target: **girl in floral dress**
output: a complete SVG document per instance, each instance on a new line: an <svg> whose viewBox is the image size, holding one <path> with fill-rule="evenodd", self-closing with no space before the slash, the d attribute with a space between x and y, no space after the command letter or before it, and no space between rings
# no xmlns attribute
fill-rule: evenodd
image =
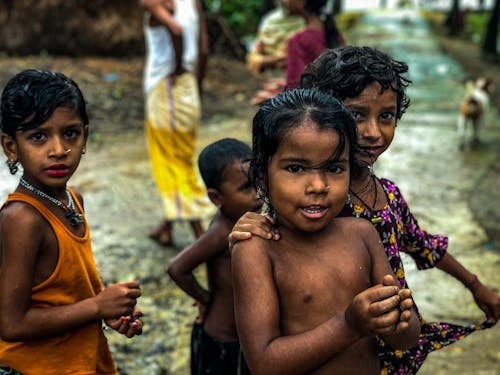
<svg viewBox="0 0 500 375"><path fill-rule="evenodd" d="M447 252L448 240L446 236L427 233L419 226L398 187L388 179L375 177L372 167L378 158L392 143L397 123L410 103L404 91L410 82L405 76L408 70L407 64L393 59L386 54L373 48L346 46L326 51L309 66L301 77L301 87L315 87L332 93L341 100L356 120L358 133L357 170L352 172L350 194L341 215L361 217L372 222L378 232L393 270L402 288L408 288L400 253L404 252L410 255L419 269L439 268L462 282L471 292L477 304L485 313L487 320L479 325L463 326L439 322L428 322L419 314L422 323L420 339L415 346L404 351L395 351L379 339L379 353L381 374L416 374L430 352L440 349L461 339L475 331L493 326L500 317L500 296L480 282L477 276L471 273ZM273 220L260 215L247 213L236 224L230 237L230 243L249 238L252 234L271 239L279 238L277 231L271 227Z"/></svg>

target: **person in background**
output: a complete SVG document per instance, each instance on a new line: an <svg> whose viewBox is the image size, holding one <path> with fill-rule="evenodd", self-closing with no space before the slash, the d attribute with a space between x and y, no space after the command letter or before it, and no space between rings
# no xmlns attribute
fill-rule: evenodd
<svg viewBox="0 0 500 375"><path fill-rule="evenodd" d="M142 0L141 3L145 10L144 31L147 51L144 76L145 110L145 128L153 175L159 191L163 205L164 217L160 224L150 232L149 236L163 246L173 245L172 226L175 221L188 221L196 237L200 236L204 230L200 221L208 216L210 205L206 197L206 193L195 167L195 155L196 133L201 117L201 106L200 95L208 51L207 33L201 3L197 0Z"/></svg>
<svg viewBox="0 0 500 375"><path fill-rule="evenodd" d="M330 9L326 8L327 0L282 0L285 7L291 16L298 16L302 17L305 23L305 28L295 33L288 41L286 53L286 74L284 83L280 83L276 81L269 85L267 85L252 98L252 104L259 105L263 103L266 99L273 97L285 89L293 88L298 86L300 77L304 70L304 68L323 52L327 48L334 48L345 45L345 39L337 27Z"/></svg>
<svg viewBox="0 0 500 375"><path fill-rule="evenodd" d="M286 50L289 39L293 35L298 31L304 28L305 24L304 19L299 16L289 14L283 4L283 0L277 2L276 7L264 15L259 25L256 39L247 55L247 64L250 70L255 74L260 74L269 70L276 71L275 76L282 76L286 66ZM266 1L273 3L275 2L271 0Z"/></svg>
<svg viewBox="0 0 500 375"><path fill-rule="evenodd" d="M258 198L248 175L248 161L252 154L250 147L241 141L230 138L224 138L209 145L200 153L198 161L199 169L206 186L209 198L218 209L207 231L196 241L187 247L172 260L167 270L168 274L182 290L195 299L199 312L193 326L191 338L191 375L211 374L237 375L240 349L234 316L231 266L227 238L237 219L247 211L260 212L262 201ZM202 264L206 264L208 288L204 288L198 281L192 272Z"/></svg>

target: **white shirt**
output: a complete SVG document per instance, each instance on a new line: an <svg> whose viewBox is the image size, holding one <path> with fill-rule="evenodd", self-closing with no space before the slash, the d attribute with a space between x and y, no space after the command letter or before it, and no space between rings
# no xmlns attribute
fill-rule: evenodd
<svg viewBox="0 0 500 375"><path fill-rule="evenodd" d="M144 31L146 46L146 58L143 88L145 93L151 90L160 80L169 75L175 70L175 52L170 34L166 27L161 25L152 27L148 26L149 14L145 18ZM199 17L196 6L195 0L174 0L175 8L174 20L180 24L183 30L183 48L182 65L185 70L192 72L195 70L199 49Z"/></svg>

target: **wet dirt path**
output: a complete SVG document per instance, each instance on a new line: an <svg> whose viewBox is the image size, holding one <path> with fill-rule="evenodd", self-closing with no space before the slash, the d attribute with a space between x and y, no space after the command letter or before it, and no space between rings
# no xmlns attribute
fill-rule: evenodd
<svg viewBox="0 0 500 375"><path fill-rule="evenodd" d="M500 249L495 249L483 229L474 219L467 202L481 176L490 167L500 148L500 132L497 114L483 134L481 147L463 153L458 151L455 127L457 109L464 92L462 83L463 73L458 65L441 51L423 22L412 13L374 14L366 18L348 39L352 43L377 46L408 62L414 83L408 92L413 102L398 126L393 146L377 164L376 174L391 178L399 185L420 223L431 232L448 234L450 238L450 252L473 272L477 273L483 282L497 288L500 284ZM144 312L145 331L142 336L129 340L108 331L108 336L121 374L187 374L190 325L196 313L191 300L170 281L164 272L170 258L193 239L187 226L179 223L175 228L175 247L163 248L150 241L145 233L161 219L160 202L152 179L141 119L123 111L123 123L105 124L107 114L95 112L88 150L77 173L71 181L84 195L96 259L105 283L135 277L141 281L143 293L140 304ZM469 292L457 281L437 270L418 272L410 260L404 265L417 303L427 320L440 320L458 323L482 322L483 314L476 306ZM198 150L214 140L228 136L250 141L250 121L255 109L248 104L248 87L252 84L250 74L242 77L242 87L225 93L220 106L212 104L213 94L227 77L224 65L212 60L206 88L206 111L211 112L200 129ZM420 373L426 375L453 374L500 375L500 328L496 328L474 334L462 342L431 354ZM100 84L99 78L83 76L82 88L93 108L105 105L110 116L119 111L101 99L102 88L96 92L94 86ZM125 93L128 99L141 100L140 88L141 62L132 61L127 65L117 65L124 78L125 70L132 70L134 90ZM6 168L0 168L0 200L18 181L9 175ZM110 95L120 97L113 90Z"/></svg>

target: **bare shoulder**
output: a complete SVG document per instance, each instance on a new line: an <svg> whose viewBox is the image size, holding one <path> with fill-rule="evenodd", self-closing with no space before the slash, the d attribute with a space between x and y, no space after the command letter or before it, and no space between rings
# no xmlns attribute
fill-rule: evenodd
<svg viewBox="0 0 500 375"><path fill-rule="evenodd" d="M379 235L377 231L371 222L367 220L362 218L350 217L339 217L335 219L336 227L345 235L350 238L358 238L366 242L375 242L379 240Z"/></svg>
<svg viewBox="0 0 500 375"><path fill-rule="evenodd" d="M249 260L254 259L258 261L260 259L262 260L269 259L269 250L272 245L272 241L258 237L259 236L254 236L249 239L243 241L239 241L234 245L231 256L233 260L236 259L247 259Z"/></svg>
<svg viewBox="0 0 500 375"><path fill-rule="evenodd" d="M28 229L38 229L41 224L45 223L45 221L39 212L34 207L27 203L14 201L16 202L11 202L0 211L0 224L1 228L11 227L12 228L20 227L22 232Z"/></svg>
<svg viewBox="0 0 500 375"><path fill-rule="evenodd" d="M0 240L2 252L4 257L9 250L18 253L32 253L33 249L38 250L45 238L48 232L48 223L35 208L28 204L23 202L11 202L0 211Z"/></svg>
<svg viewBox="0 0 500 375"><path fill-rule="evenodd" d="M367 220L362 218L350 217L337 217L335 220L336 223L344 229L346 230L359 231L371 233L376 232L376 231L372 224Z"/></svg>

